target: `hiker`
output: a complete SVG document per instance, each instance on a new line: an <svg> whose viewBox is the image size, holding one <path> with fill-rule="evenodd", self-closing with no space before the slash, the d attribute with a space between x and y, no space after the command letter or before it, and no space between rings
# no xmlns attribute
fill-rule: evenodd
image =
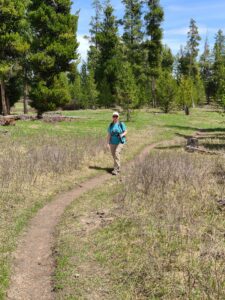
<svg viewBox="0 0 225 300"><path fill-rule="evenodd" d="M112 123L109 125L108 130L108 135L107 140L108 148L111 150L112 156L114 160L114 168L112 172L113 175L118 175L120 171L121 166L120 159L120 155L125 143L126 143L126 136L127 132L125 124L119 121L119 114L118 112L114 112L112 116Z"/></svg>

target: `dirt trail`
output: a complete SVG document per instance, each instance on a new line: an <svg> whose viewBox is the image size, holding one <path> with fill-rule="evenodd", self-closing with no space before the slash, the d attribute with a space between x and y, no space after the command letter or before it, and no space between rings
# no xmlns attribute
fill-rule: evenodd
<svg viewBox="0 0 225 300"><path fill-rule="evenodd" d="M68 192L59 195L50 203L41 209L31 221L27 229L22 236L18 245L17 249L14 254L14 262L11 279L11 284L7 294L7 299L12 300L47 300L54 299L54 294L52 282L52 276L54 272L54 261L52 253L52 250L54 246L54 234L55 228L59 221L61 216L68 205L83 194L99 186L111 178L111 174L103 174L105 175L98 176L83 183L79 186ZM152 144L144 149L137 157L137 159L143 159L148 154L150 150L159 145L157 144Z"/></svg>

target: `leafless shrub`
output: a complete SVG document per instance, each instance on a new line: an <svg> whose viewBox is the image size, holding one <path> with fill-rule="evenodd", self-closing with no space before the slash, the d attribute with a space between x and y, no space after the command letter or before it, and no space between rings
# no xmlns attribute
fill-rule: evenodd
<svg viewBox="0 0 225 300"><path fill-rule="evenodd" d="M132 166L124 183L124 188L121 205L125 219L133 221L135 228L132 238L135 245L129 250L134 256L135 264L128 263L125 268L125 278L131 278L133 294L139 299L225 299L225 293L224 286L225 274L224 215L217 209L216 200L223 196L225 181L221 173L224 168L225 162L221 159L176 152L166 152L162 153L152 153L145 161L139 162ZM135 257L135 249L141 249L141 255L137 252Z"/></svg>
<svg viewBox="0 0 225 300"><path fill-rule="evenodd" d="M23 145L18 141L7 140L7 144L1 143L0 166L0 190L22 188L23 184L33 185L38 180L44 179L46 175L57 176L60 174L67 174L80 167L84 160L94 156L103 149L103 141L99 138L88 137L84 138L74 137L74 139L63 137L65 138L50 137L39 137L39 139L34 139Z"/></svg>

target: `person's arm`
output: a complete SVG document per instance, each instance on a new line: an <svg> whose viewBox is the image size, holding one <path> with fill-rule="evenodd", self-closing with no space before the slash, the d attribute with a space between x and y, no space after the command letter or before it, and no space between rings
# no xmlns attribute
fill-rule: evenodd
<svg viewBox="0 0 225 300"><path fill-rule="evenodd" d="M119 136L123 137L127 135L127 130L126 130Z"/></svg>
<svg viewBox="0 0 225 300"><path fill-rule="evenodd" d="M127 135L127 131L126 127L124 123L121 123L122 129L123 129L123 133L120 134L120 136L121 138L126 136Z"/></svg>
<svg viewBox="0 0 225 300"><path fill-rule="evenodd" d="M111 144L110 143L110 139L111 137L110 133L108 133L107 138L107 145Z"/></svg>

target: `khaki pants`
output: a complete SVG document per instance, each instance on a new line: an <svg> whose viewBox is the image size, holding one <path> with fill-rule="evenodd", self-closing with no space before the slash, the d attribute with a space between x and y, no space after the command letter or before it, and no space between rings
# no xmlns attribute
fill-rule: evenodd
<svg viewBox="0 0 225 300"><path fill-rule="evenodd" d="M120 159L120 155L122 150L124 146L124 144L121 144L121 143L117 145L111 144L110 145L111 151L114 161L114 170L118 172L120 171L121 164Z"/></svg>

